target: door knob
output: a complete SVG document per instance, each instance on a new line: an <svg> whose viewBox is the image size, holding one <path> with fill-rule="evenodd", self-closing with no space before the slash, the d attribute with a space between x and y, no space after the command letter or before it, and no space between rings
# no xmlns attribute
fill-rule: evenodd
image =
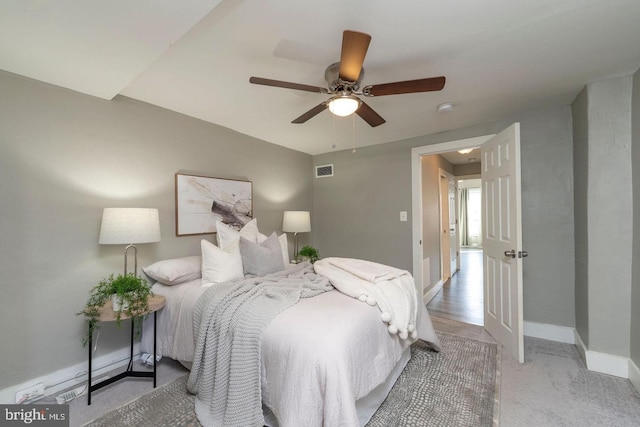
<svg viewBox="0 0 640 427"><path fill-rule="evenodd" d="M512 250L504 252L505 257L516 258L516 252L513 248Z"/></svg>
<svg viewBox="0 0 640 427"><path fill-rule="evenodd" d="M518 258L524 258L528 257L528 252L523 250L524 251L518 251Z"/></svg>

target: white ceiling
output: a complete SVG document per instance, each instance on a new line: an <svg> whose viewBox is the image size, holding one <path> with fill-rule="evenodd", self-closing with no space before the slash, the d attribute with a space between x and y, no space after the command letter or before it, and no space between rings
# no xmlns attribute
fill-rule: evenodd
<svg viewBox="0 0 640 427"><path fill-rule="evenodd" d="M457 165L465 164L470 163L480 163L481 159L480 148L476 147L472 152L464 154L457 151L442 153L440 155L452 164Z"/></svg>
<svg viewBox="0 0 640 427"><path fill-rule="evenodd" d="M588 82L633 73L640 67L640 0L482 0L435 1L329 0L312 2L292 0L180 0L131 1L127 0L1 0L0 5L0 69L109 100L119 94L215 123L254 137L311 154L399 140L499 119L520 111L569 104ZM336 119L327 110L302 125L289 122L326 99L326 95L249 84L250 75L325 87L324 72L326 66L339 60L342 32L345 28L373 35L365 63L364 85L444 75L448 79L443 91L367 98L366 102L388 122L373 129L357 116ZM455 111L437 114L436 106L443 102L455 103Z"/></svg>

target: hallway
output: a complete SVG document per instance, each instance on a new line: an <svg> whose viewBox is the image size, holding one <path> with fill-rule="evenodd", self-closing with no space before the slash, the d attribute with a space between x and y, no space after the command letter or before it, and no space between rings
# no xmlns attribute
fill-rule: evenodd
<svg viewBox="0 0 640 427"><path fill-rule="evenodd" d="M427 308L430 314L438 317L478 325L484 325L483 308L483 253L481 249L470 249L462 248L460 252L460 262L461 268L433 299L428 303Z"/></svg>

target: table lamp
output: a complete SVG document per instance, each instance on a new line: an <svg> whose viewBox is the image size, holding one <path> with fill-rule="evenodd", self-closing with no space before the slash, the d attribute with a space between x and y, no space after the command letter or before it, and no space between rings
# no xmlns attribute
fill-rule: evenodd
<svg viewBox="0 0 640 427"><path fill-rule="evenodd" d="M284 211L283 224L282 228L284 232L294 232L294 258L297 258L298 252L298 238L297 234L301 232L311 232L310 216L310 212L306 211Z"/></svg>
<svg viewBox="0 0 640 427"><path fill-rule="evenodd" d="M137 275L137 248L135 244L158 242L161 238L160 235L159 216L158 209L142 208L104 208L99 239L99 244L122 244L126 245L124 253L124 274L127 275L127 253L130 248L134 248L134 275Z"/></svg>

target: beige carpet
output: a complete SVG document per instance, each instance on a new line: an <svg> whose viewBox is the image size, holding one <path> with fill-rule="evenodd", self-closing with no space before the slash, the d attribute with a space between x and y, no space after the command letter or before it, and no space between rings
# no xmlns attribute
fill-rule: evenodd
<svg viewBox="0 0 640 427"><path fill-rule="evenodd" d="M520 364L509 356L504 356L501 365L501 382L500 423L501 427L602 427L640 427L640 395L633 387L629 380L587 370L575 345L539 339L525 336L525 364ZM482 327L432 316L435 330L490 342L495 342Z"/></svg>
<svg viewBox="0 0 640 427"><path fill-rule="evenodd" d="M581 360L574 345L560 343L525 337L525 363L521 365L506 356L502 357L501 370L500 427L577 426L638 426L640 418L640 396L628 380L588 371ZM115 383L96 392L91 406L87 406L86 395L70 403L70 427L78 427L151 391L149 379L130 379ZM436 330L477 340L496 343L482 327L431 316ZM170 383L187 372L179 363L169 359L163 359L159 365L158 386ZM55 403L55 397L51 398L41 403Z"/></svg>
<svg viewBox="0 0 640 427"><path fill-rule="evenodd" d="M420 341L412 346L412 358L385 401L369 423L369 427L410 426L497 426L498 408L500 352L495 344L459 337L445 333L438 333L443 347L442 352L436 353ZM176 380L145 395L122 407L108 413L86 425L90 427L109 426L199 426L193 410L193 397L186 392L186 375Z"/></svg>

